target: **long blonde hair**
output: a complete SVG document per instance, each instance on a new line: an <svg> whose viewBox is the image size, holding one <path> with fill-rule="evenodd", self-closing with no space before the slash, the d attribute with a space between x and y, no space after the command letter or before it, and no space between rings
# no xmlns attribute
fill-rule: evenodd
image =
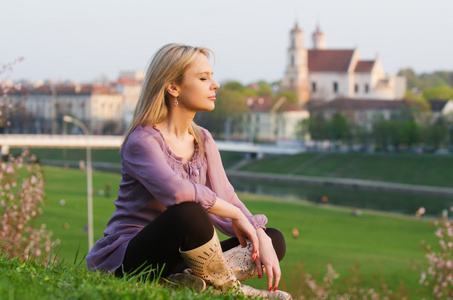
<svg viewBox="0 0 453 300"><path fill-rule="evenodd" d="M126 133L122 146L124 146L130 134L139 126L150 126L161 122L167 117L170 100L165 86L169 83L182 84L184 72L199 52L209 58L209 53L213 53L210 49L202 47L194 47L186 45L176 44L167 44L158 50L154 55L149 65L143 81L142 88L135 110L133 119ZM198 143L200 151L204 151L204 137L203 133L193 120L189 128L189 132L193 135L196 142Z"/></svg>

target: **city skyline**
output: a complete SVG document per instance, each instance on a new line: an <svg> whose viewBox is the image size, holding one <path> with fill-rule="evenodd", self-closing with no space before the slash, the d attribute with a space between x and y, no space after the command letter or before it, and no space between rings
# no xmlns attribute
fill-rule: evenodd
<svg viewBox="0 0 453 300"><path fill-rule="evenodd" d="M88 82L105 76L111 80L116 79L121 71L144 70L152 54L164 44L173 42L210 47L217 56L212 68L218 81L237 80L246 84L258 80L275 81L283 78L287 62L287 50L289 46L289 32L296 22L305 34L305 47L312 48L311 35L318 25L327 37L327 49L359 49L362 60L372 60L378 54L387 73L395 73L402 69L410 67L418 73L440 70L453 71L453 44L449 41L453 20L449 15L453 8L453 1L441 0L435 2L414 1L409 4L403 0L366 1L350 0L341 1L327 0L310 3L292 0L274 1L269 0L237 1L175 1L155 2L134 0L127 3L119 1L66 1L62 2L47 0L36 2L29 0L18 0L8 4L8 11L0 21L1 28L7 28L0 33L3 46L0 62L5 64L22 55L26 61L14 66L13 72L0 75L0 79L56 79Z"/></svg>

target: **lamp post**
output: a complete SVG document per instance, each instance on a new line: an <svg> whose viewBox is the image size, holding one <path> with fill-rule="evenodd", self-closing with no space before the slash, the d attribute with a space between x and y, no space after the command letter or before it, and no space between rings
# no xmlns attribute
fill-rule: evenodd
<svg viewBox="0 0 453 300"><path fill-rule="evenodd" d="M91 148L89 138L89 131L85 124L78 120L70 116L66 115L63 117L63 121L68 123L72 123L78 126L82 129L84 133L87 138L86 150L86 154L87 166L86 165L87 173L87 201L88 223L88 247L90 251L93 246L93 217L92 184L92 171L91 152Z"/></svg>

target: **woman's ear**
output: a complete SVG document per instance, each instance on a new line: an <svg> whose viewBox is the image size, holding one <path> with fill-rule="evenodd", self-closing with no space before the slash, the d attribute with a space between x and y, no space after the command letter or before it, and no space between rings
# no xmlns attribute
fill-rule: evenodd
<svg viewBox="0 0 453 300"><path fill-rule="evenodd" d="M174 97L178 97L179 95L179 87L175 84L173 83L169 83L166 85L166 89L169 94Z"/></svg>

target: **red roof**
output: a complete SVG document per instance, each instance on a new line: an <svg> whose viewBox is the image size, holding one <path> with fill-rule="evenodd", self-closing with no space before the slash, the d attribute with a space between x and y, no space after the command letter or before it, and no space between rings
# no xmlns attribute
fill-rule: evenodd
<svg viewBox="0 0 453 300"><path fill-rule="evenodd" d="M105 85L94 85L93 84L92 89L93 94L115 94L118 92L113 87Z"/></svg>
<svg viewBox="0 0 453 300"><path fill-rule="evenodd" d="M308 51L308 68L310 72L346 72L350 65L354 51L355 50L323 50L313 49Z"/></svg>
<svg viewBox="0 0 453 300"><path fill-rule="evenodd" d="M140 85L140 82L139 82L132 78L130 78L122 77L118 79L116 83L118 85Z"/></svg>
<svg viewBox="0 0 453 300"><path fill-rule="evenodd" d="M265 96L258 96L254 97L245 97L245 99L247 106L251 111L256 112L269 112L272 107L275 103L273 99L271 97ZM303 110L297 106L293 104L288 102L285 102L276 110L280 112L285 111L296 111Z"/></svg>
<svg viewBox="0 0 453 300"><path fill-rule="evenodd" d="M272 99L271 97L263 96L258 96L256 97L246 97L245 100L248 108L252 111L263 111L261 112L269 111L271 103L272 103Z"/></svg>
<svg viewBox="0 0 453 300"><path fill-rule="evenodd" d="M53 89L57 94L71 95L69 94L90 94L92 90L92 86L90 85L74 86L76 85L57 85L53 87L49 85L45 85L36 88L29 92L32 94L51 94Z"/></svg>
<svg viewBox="0 0 453 300"><path fill-rule="evenodd" d="M288 102L284 102L278 110L279 111L298 111L303 110L303 109L292 103Z"/></svg>
<svg viewBox="0 0 453 300"><path fill-rule="evenodd" d="M99 85L93 85L89 84L79 85L65 84L67 85L57 85L53 87L49 85L45 85L32 89L26 90L30 94L51 95L53 90L55 91L57 95L88 95L96 93L97 94L107 94L118 93L115 89L109 86ZM25 90L20 92L25 93Z"/></svg>
<svg viewBox="0 0 453 300"><path fill-rule="evenodd" d="M375 61L359 61L356 66L354 72L359 73L369 73L371 72L373 67L375 63Z"/></svg>

